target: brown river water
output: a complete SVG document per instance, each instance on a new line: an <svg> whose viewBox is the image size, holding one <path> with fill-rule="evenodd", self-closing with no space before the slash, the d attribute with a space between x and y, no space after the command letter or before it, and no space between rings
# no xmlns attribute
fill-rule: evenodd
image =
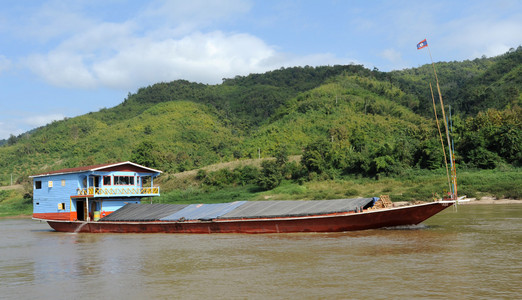
<svg viewBox="0 0 522 300"><path fill-rule="evenodd" d="M418 226L402 228L341 233L271 234L261 235L231 234L196 235L180 234L78 234L53 232L47 224L28 219L0 219L0 299L194 299L206 298L229 299L450 299L520 299L522 295L522 204L509 205L460 205L457 212L452 207Z"/></svg>

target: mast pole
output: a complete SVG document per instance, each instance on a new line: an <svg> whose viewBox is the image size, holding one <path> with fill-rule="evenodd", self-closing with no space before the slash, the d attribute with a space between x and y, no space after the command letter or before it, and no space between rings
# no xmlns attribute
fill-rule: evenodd
<svg viewBox="0 0 522 300"><path fill-rule="evenodd" d="M451 136L451 148L453 156L451 158L451 178L454 186L453 188L455 192L455 198L457 194L457 167L455 161L455 141L453 138L453 120L451 117L451 105L447 108L449 109L450 117L449 122L450 120Z"/></svg>
<svg viewBox="0 0 522 300"><path fill-rule="evenodd" d="M434 64L431 53L429 45L427 43L426 47L427 46L430 58L435 76L436 79L437 89L441 106L442 113L444 121L445 128L448 145L450 159L452 159L451 143L449 133L447 121L445 114L445 110L439 84L438 78ZM452 194L452 198L456 199L457 195L456 194L455 185L456 187L455 181L453 181L453 189L451 189ZM452 171L456 173L453 169Z"/></svg>
<svg viewBox="0 0 522 300"><path fill-rule="evenodd" d="M436 110L436 106L434 98L434 95L432 87L431 82L429 84L432 98L434 110L435 117L441 143L444 156L444 158L446 170L448 182L449 190L451 190L451 184L449 172L448 167L447 158L444 143L442 135L438 118Z"/></svg>

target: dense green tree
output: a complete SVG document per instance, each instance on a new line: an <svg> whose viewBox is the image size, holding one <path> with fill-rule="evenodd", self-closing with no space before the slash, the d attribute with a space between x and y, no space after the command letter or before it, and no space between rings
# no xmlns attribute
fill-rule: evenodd
<svg viewBox="0 0 522 300"><path fill-rule="evenodd" d="M522 109L516 106L511 109L506 109L501 111L494 109L490 109L484 112L481 112L474 117L469 117L466 121L464 128L460 128L462 136L457 148L465 163L472 167L485 168L494 168L502 163L510 163L518 166L522 165L521 155L522 149Z"/></svg>
<svg viewBox="0 0 522 300"><path fill-rule="evenodd" d="M276 161L272 160L266 160L262 162L260 174L258 178L258 186L266 190L270 190L280 185L281 181L283 180L283 176L281 167Z"/></svg>
<svg viewBox="0 0 522 300"><path fill-rule="evenodd" d="M157 146L154 142L150 141L143 141L132 151L132 155L130 160L134 162L151 168L158 168L158 163L156 157L155 151L157 151Z"/></svg>
<svg viewBox="0 0 522 300"><path fill-rule="evenodd" d="M11 134L7 141L7 145L11 146L15 144L17 140L16 136L15 136Z"/></svg>
<svg viewBox="0 0 522 300"><path fill-rule="evenodd" d="M309 172L314 172L318 174L322 174L331 168L331 152L330 154L331 146L326 140L320 139L306 146L303 153L301 161L306 168Z"/></svg>
<svg viewBox="0 0 522 300"><path fill-rule="evenodd" d="M434 170L440 168L445 165L444 160L444 154L442 151L442 145L438 137L433 137L422 142L415 155L415 159L420 167L426 169ZM448 151L447 145L444 150ZM447 157L450 156L446 153Z"/></svg>
<svg viewBox="0 0 522 300"><path fill-rule="evenodd" d="M280 145L276 150L275 156L276 160L276 162L280 167L284 167L284 166L288 161L288 147L285 145Z"/></svg>

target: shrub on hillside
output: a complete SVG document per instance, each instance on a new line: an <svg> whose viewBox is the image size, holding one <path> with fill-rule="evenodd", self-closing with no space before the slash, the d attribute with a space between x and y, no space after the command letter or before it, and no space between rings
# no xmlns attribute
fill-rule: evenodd
<svg viewBox="0 0 522 300"><path fill-rule="evenodd" d="M278 186L281 182L283 178L281 166L275 161L271 160L266 160L262 162L262 167L260 175L258 179L258 186L266 190L270 190Z"/></svg>

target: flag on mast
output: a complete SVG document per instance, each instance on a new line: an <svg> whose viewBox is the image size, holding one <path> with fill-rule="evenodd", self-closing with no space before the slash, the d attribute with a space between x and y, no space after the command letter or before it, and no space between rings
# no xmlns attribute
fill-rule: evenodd
<svg viewBox="0 0 522 300"><path fill-rule="evenodd" d="M424 40L418 43L417 45L417 49L419 50L423 48L428 46L427 40L425 38Z"/></svg>

